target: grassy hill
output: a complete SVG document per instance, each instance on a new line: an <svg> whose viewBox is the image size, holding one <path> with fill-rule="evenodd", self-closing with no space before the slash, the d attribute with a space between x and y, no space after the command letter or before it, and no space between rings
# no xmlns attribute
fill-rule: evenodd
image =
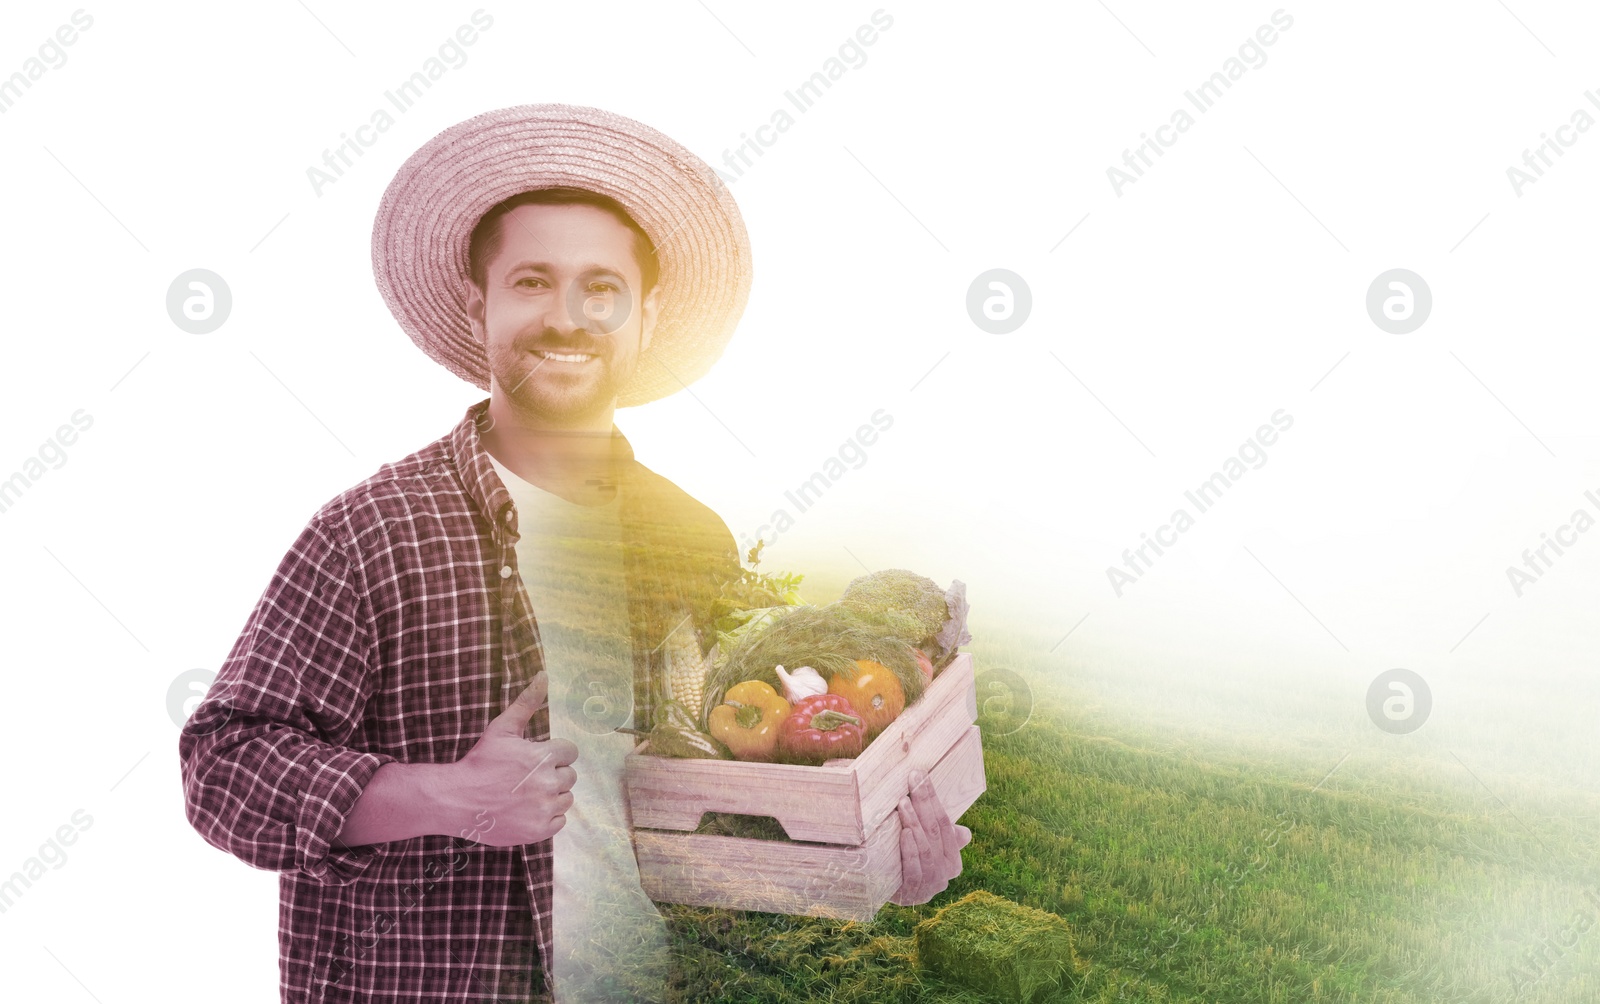
<svg viewBox="0 0 1600 1004"><path fill-rule="evenodd" d="M1239 692L1282 707L1254 686L1173 694L1174 684L1122 667L1062 675L1040 646L1011 634L1011 642L972 645L979 671L1002 665L1022 675L1033 691L1027 724L1006 735L984 735L988 790L962 819L974 832L962 875L934 902L914 909L887 906L870 925L670 906L665 908L680 944L682 999L700 1001L957 1001L982 999L918 974L911 931L917 922L966 892L980 888L1062 916L1073 925L1085 974L1052 1000L1226 1004L1440 1004L1600 1002L1600 858L1595 833L1600 803L1594 792L1478 764L1472 750L1433 742L1401 745L1357 718L1248 732ZM1163 701L1138 715L1119 696L1164 690ZM1194 704L1216 701L1214 716Z"/></svg>

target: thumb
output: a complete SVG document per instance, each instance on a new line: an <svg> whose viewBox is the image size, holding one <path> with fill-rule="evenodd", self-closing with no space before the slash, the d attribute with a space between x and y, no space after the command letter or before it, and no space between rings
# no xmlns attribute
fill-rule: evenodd
<svg viewBox="0 0 1600 1004"><path fill-rule="evenodd" d="M547 699L548 679L545 671L541 670L533 678L530 684L514 699L512 703L491 722L485 733L503 733L521 737L524 729L538 709L545 706Z"/></svg>

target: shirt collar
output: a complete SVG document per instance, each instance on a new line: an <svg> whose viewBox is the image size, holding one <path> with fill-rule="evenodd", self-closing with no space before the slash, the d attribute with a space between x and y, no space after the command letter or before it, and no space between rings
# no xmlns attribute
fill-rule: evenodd
<svg viewBox="0 0 1600 1004"><path fill-rule="evenodd" d="M516 510L511 496L495 470L481 439L481 431L489 428L488 409L491 399L486 398L468 408L460 422L449 437L451 460L473 504L492 525L497 535L505 533L513 543L519 538ZM621 476L632 469L634 454L626 437L613 424L611 441L613 469Z"/></svg>

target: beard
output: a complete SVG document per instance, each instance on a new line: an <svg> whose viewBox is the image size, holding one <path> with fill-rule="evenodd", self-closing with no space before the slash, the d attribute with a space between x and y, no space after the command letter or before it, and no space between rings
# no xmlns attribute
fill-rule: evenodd
<svg viewBox="0 0 1600 1004"><path fill-rule="evenodd" d="M564 339L547 333L543 336L501 346L490 352L488 361L493 380L502 387L517 410L553 422L565 422L600 413L616 399L621 385L631 376L632 366L625 366L626 372L619 372L615 339L611 337ZM580 364L544 359L536 351L591 355L593 359Z"/></svg>

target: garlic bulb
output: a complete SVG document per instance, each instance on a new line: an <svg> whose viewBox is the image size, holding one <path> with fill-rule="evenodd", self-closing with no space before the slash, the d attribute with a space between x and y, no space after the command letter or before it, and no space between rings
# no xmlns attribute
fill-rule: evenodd
<svg viewBox="0 0 1600 1004"><path fill-rule="evenodd" d="M791 673L780 664L775 667L776 674L782 683L785 697L791 704L796 703L807 697L827 693L828 684L814 668L807 666L798 667Z"/></svg>

